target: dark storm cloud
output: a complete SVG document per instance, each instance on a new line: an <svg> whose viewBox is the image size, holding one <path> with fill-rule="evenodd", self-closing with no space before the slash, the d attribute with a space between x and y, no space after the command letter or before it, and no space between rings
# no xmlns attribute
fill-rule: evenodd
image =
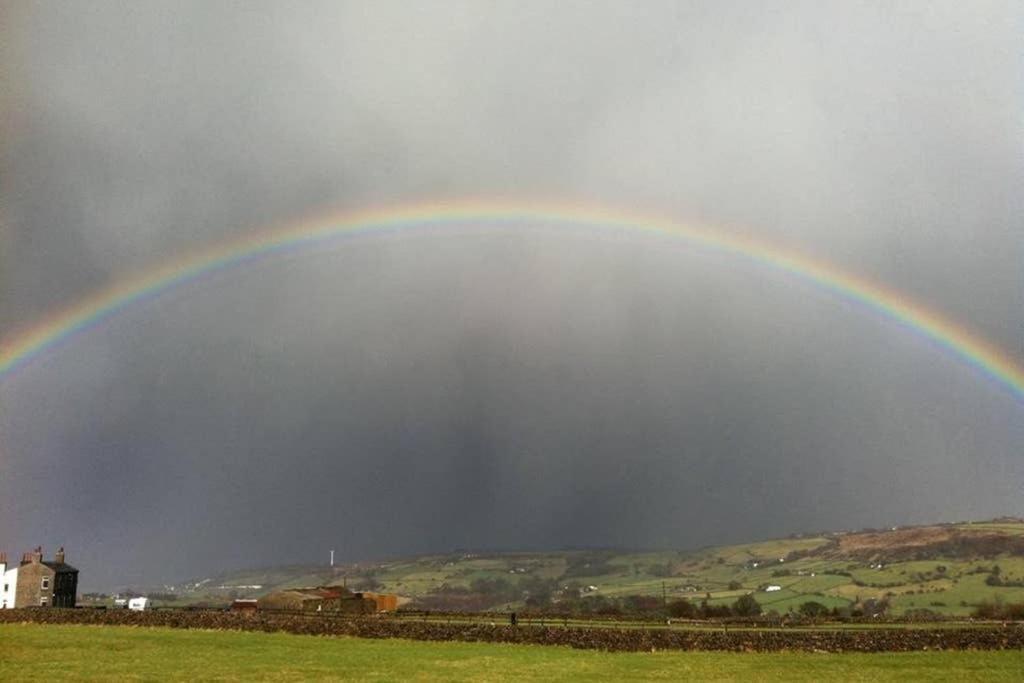
<svg viewBox="0 0 1024 683"><path fill-rule="evenodd" d="M236 565L310 559L332 546L350 558L471 546L644 545L688 546L804 529L1019 513L1021 410L1013 399L907 331L808 286L740 262L641 237L558 235L542 224L491 233L375 238L185 287L85 335L0 387L0 540L8 549L61 541L74 548L95 583L175 577ZM1016 352L1024 323L1019 244L1024 148L1019 126L1021 9L1013 4L824 5L820 3L384 3L307 5L207 3L14 4L4 10L0 325L9 330L125 274L213 242L333 206L390 205L431 197L538 197L605 204L720 224L824 258L914 296Z"/></svg>

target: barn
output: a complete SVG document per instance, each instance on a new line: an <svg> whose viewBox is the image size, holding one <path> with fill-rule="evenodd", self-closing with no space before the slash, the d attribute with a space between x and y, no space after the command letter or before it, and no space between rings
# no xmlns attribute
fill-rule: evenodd
<svg viewBox="0 0 1024 683"><path fill-rule="evenodd" d="M342 586L324 586L311 588L293 588L273 592L259 599L257 607L261 610L299 611L314 612L333 612L349 614L369 614L377 611L377 602L373 599L353 592Z"/></svg>

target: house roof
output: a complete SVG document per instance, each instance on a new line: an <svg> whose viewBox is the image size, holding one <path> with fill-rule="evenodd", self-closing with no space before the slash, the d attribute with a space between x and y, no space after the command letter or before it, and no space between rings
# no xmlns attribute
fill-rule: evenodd
<svg viewBox="0 0 1024 683"><path fill-rule="evenodd" d="M356 597L354 593L346 588L341 586L321 586L323 587L296 589L297 591L309 597L327 599L344 599Z"/></svg>
<svg viewBox="0 0 1024 683"><path fill-rule="evenodd" d="M44 561L40 563L51 569L56 573L78 573L79 570L66 563Z"/></svg>
<svg viewBox="0 0 1024 683"><path fill-rule="evenodd" d="M285 600L294 600L303 601L333 599L353 599L357 597L353 592L342 586L328 586L320 587L290 588L268 594L262 599L268 602L275 602Z"/></svg>

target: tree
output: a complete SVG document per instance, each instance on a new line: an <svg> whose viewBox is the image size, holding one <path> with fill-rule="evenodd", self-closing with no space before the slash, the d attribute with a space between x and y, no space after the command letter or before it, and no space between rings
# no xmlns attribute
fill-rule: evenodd
<svg viewBox="0 0 1024 683"><path fill-rule="evenodd" d="M799 607L799 611L801 615L812 618L818 618L823 617L828 614L829 610L826 606L816 601L808 601L803 603Z"/></svg>
<svg viewBox="0 0 1024 683"><path fill-rule="evenodd" d="M684 599L680 599L669 603L668 608L669 616L677 618L693 618L696 613L696 609L690 601Z"/></svg>
<svg viewBox="0 0 1024 683"><path fill-rule="evenodd" d="M753 596L749 594L745 594L737 599L732 606L733 613L738 616L756 616L760 615L762 611L760 605Z"/></svg>

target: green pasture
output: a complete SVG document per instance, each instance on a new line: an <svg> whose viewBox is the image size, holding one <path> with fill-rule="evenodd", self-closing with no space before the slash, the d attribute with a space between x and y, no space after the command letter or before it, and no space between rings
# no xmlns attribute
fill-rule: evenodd
<svg viewBox="0 0 1024 683"><path fill-rule="evenodd" d="M415 681L552 681L623 680L870 681L1016 681L1024 667L1023 652L941 652L858 654L779 653L775 654L674 652L638 653L610 653L555 647L477 643L441 643L395 640L368 640L257 633L90 626L20 625L0 625L0 676L8 680L183 681L304 680Z"/></svg>

